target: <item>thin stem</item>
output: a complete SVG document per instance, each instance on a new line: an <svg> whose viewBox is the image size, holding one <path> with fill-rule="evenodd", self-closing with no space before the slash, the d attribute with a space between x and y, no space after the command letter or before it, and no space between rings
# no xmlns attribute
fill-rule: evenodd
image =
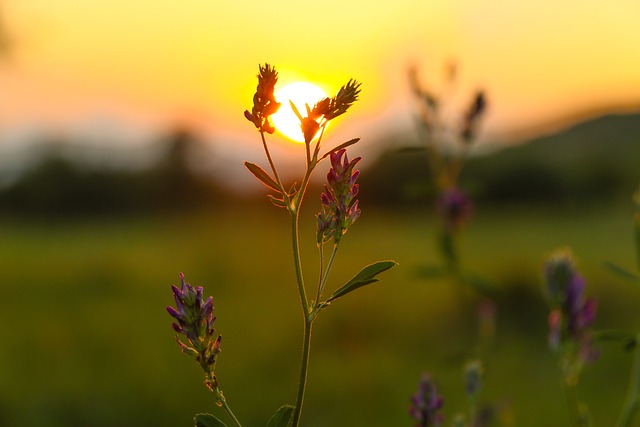
<svg viewBox="0 0 640 427"><path fill-rule="evenodd" d="M297 204L291 209L295 209L291 212L292 224L292 241L294 261L296 277L303 314L305 319L308 317L309 312L309 308L304 281L302 270L301 260L299 246L299 228L298 224L299 220L299 203L295 203ZM300 192L304 192L304 188L301 188ZM301 200L300 198L295 200Z"/></svg>
<svg viewBox="0 0 640 427"><path fill-rule="evenodd" d="M624 404L619 418L617 423L617 427L625 427L629 425L635 412L638 401L638 394L640 386L640 347L636 344L634 351L634 357L631 369L629 382ZM640 335L639 334L636 340L640 339Z"/></svg>
<svg viewBox="0 0 640 427"><path fill-rule="evenodd" d="M321 296L321 292L320 290L323 282L324 270L324 243L322 242L318 244L319 254L319 278L318 285L315 302L314 303L314 307L318 306Z"/></svg>
<svg viewBox="0 0 640 427"><path fill-rule="evenodd" d="M338 249L339 243L339 241L334 244L333 250L323 275L318 290L318 297L317 301L319 301L321 295L324 289L325 284L330 271Z"/></svg>
<svg viewBox="0 0 640 427"><path fill-rule="evenodd" d="M210 371L208 371L205 376L207 377L205 382L210 391L214 394L216 401L218 405L224 408L228 415L232 420L234 425L238 427L242 427L242 425L234 414L227 402L225 397L222 391L218 386L217 380L214 374Z"/></svg>
<svg viewBox="0 0 640 427"><path fill-rule="evenodd" d="M270 152L267 145L265 137L264 132L261 131L260 133L263 146L266 155L272 171L277 182L280 187L281 191L282 189L283 196L286 196L286 192L278 174L274 163L270 154Z"/></svg>
<svg viewBox="0 0 640 427"><path fill-rule="evenodd" d="M234 414L226 401L227 400L223 397L221 400L222 407L223 407L229 416L232 420L234 425L238 427L242 427L240 423Z"/></svg>
<svg viewBox="0 0 640 427"><path fill-rule="evenodd" d="M304 335L301 367L297 398L292 421L292 427L298 427L300 419L306 386L309 361L312 326L312 321L305 315L304 328Z"/></svg>

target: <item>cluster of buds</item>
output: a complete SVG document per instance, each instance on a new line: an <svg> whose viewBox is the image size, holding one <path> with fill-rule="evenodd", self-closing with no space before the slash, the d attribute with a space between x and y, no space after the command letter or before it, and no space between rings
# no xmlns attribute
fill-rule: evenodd
<svg viewBox="0 0 640 427"><path fill-rule="evenodd" d="M298 114L301 124L301 129L305 139L305 143L309 144L313 139L323 124L345 113L358 98L361 84L351 78L346 85L342 86L334 98L324 98L316 103L312 109L307 106L307 117L302 117Z"/></svg>
<svg viewBox="0 0 640 427"><path fill-rule="evenodd" d="M476 129L481 118L486 109L486 99L483 91L478 91L474 97L471 104L464 115L460 135L465 143L469 144L474 138L476 134Z"/></svg>
<svg viewBox="0 0 640 427"><path fill-rule="evenodd" d="M410 416L417 422L414 427L424 427L441 426L444 417L441 412L444 402L443 397L438 394L435 385L427 374L424 374L421 380L416 393L411 399L411 405L409 409Z"/></svg>
<svg viewBox="0 0 640 427"><path fill-rule="evenodd" d="M470 218L473 212L473 204L470 198L458 188L453 187L443 191L440 195L436 206L438 214L442 218L445 228L451 231L455 231L461 228Z"/></svg>
<svg viewBox="0 0 640 427"><path fill-rule="evenodd" d="M244 114L246 119L251 121L260 132L265 132L269 134L274 133L275 129L269 117L277 112L281 104L276 101L274 93L274 89L278 79L278 74L274 67L270 66L268 63L263 66L259 66L258 83L256 91L253 98L253 104L252 111L245 110Z"/></svg>
<svg viewBox="0 0 640 427"><path fill-rule="evenodd" d="M181 287L172 286L176 308L168 306L166 311L178 321L172 324L174 331L186 337L186 342L181 341L178 334L175 339L183 352L195 357L197 361L206 373L208 381L213 381L212 387L216 386L214 372L216 357L221 351L220 345L221 341L221 336L214 338L215 331L213 325L216 319L213 315L213 300L211 296L203 301L203 287L194 287L185 282L184 274L180 273Z"/></svg>
<svg viewBox="0 0 640 427"><path fill-rule="evenodd" d="M327 175L328 184L321 195L322 205L321 211L317 216L318 223L317 230L317 243L321 245L333 238L336 245L347 230L360 216L360 210L356 198L359 186L355 183L359 175L359 170L353 170L355 166L362 158L358 157L349 161L344 148L330 154L331 168Z"/></svg>
<svg viewBox="0 0 640 427"><path fill-rule="evenodd" d="M593 362L597 357L597 351L593 348L591 335L588 329L595 319L597 308L596 300L592 298L585 298L584 293L585 281L576 269L574 258L568 250L560 250L552 255L546 263L544 270L548 294L552 307L548 320L550 329L549 336L549 344L555 350L566 344L577 345L577 356L580 362Z"/></svg>
<svg viewBox="0 0 640 427"><path fill-rule="evenodd" d="M481 362L477 360L466 363L464 371L465 375L465 392L468 397L473 398L477 396L482 387L482 380L483 370Z"/></svg>

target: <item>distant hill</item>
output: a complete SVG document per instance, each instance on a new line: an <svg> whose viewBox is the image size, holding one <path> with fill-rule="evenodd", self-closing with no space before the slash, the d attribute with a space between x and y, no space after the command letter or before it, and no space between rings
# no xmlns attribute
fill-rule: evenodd
<svg viewBox="0 0 640 427"><path fill-rule="evenodd" d="M515 143L493 153L471 157L466 164L461 177L462 185L472 193L476 199L488 203L500 204L507 203L577 203L608 200L615 197L629 197L640 181L640 113L630 114L610 114L575 124L555 133ZM373 203L416 204L427 203L433 193L429 180L428 162L424 150L400 149L385 154L361 176L362 197ZM367 188L376 190L367 192Z"/></svg>

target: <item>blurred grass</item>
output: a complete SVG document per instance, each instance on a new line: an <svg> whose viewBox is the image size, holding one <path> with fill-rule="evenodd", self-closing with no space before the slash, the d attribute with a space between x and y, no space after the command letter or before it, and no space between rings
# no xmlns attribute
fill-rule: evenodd
<svg viewBox="0 0 640 427"><path fill-rule="evenodd" d="M79 426L190 425L193 413L210 411L225 416L211 401L195 362L179 352L165 307L172 303L170 285L178 282L178 271L215 298L218 332L223 335L223 350L218 363L218 377L230 404L245 426L263 425L279 405L294 402L302 331L290 250L289 223L286 212L268 208L232 209L188 215L102 219L52 223L4 219L0 224L0 267L4 281L0 310L0 426ZM439 261L433 245L435 221L422 211L367 211L365 205L363 216L344 239L327 290L342 284L363 266L378 259L395 259L401 265L384 274L381 281L335 303L319 318L314 331L309 385L303 417L304 426L409 426L408 404L423 371L430 372L444 395L447 420L464 407L462 364L479 353L475 313L479 297L451 282L418 277L419 268ZM569 425L554 358L546 348L546 307L541 296L540 268L546 254L560 246L572 246L587 280L587 292L600 298L599 328L640 329L639 292L601 269L604 260L632 268L634 260L631 226L632 208L624 204L569 210L534 210L527 208L478 212L465 237L463 257L467 269L497 283L497 336L483 352L486 371L482 400L506 406L505 416L516 426ZM600 361L586 369L578 394L590 404L596 425L613 425L623 396L631 357L615 344L602 344ZM307 212L302 232L308 288L315 289L316 257L312 212Z"/></svg>

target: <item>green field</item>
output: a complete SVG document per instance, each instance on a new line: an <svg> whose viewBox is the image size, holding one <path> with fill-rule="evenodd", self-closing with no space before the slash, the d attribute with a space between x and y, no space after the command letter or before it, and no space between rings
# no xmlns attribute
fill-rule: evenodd
<svg viewBox="0 0 640 427"><path fill-rule="evenodd" d="M0 303L0 426L190 426L193 413L210 411L225 419L225 414L213 404L195 362L179 352L165 307L172 303L170 284L177 284L179 271L214 297L217 331L224 336L217 367L219 382L236 414L246 426L263 426L277 406L295 401L302 329L289 244L289 223L285 211L266 209L251 207L179 216L100 219L62 222L1 220L0 265L4 281ZM466 360L479 354L475 315L478 295L447 280L425 279L418 274L421 268L438 260L433 243L435 220L421 211L369 211L363 206L363 216L345 237L328 287L341 285L363 265L381 259L395 259L400 265L383 275L381 281L334 303L315 324L309 382L302 423L306 426L411 426L407 409L422 372L430 372L444 397L447 426L455 413L465 408L462 367ZM587 293L599 297L600 308L595 327L640 330L639 291L606 272L601 265L606 259L631 269L635 266L631 227L632 206L622 206L552 211L527 209L479 210L465 237L463 255L465 267L498 285L496 338L484 348L485 386L480 400L500 406L504 426L561 426L569 424L555 361L546 344L546 307L541 295L540 271L545 255L560 246L572 246L587 281ZM631 356L619 344L600 344L600 361L586 369L579 387L579 396L589 403L596 426L612 426L624 395ZM313 212L307 212L301 239L308 286L314 283L317 267Z"/></svg>

